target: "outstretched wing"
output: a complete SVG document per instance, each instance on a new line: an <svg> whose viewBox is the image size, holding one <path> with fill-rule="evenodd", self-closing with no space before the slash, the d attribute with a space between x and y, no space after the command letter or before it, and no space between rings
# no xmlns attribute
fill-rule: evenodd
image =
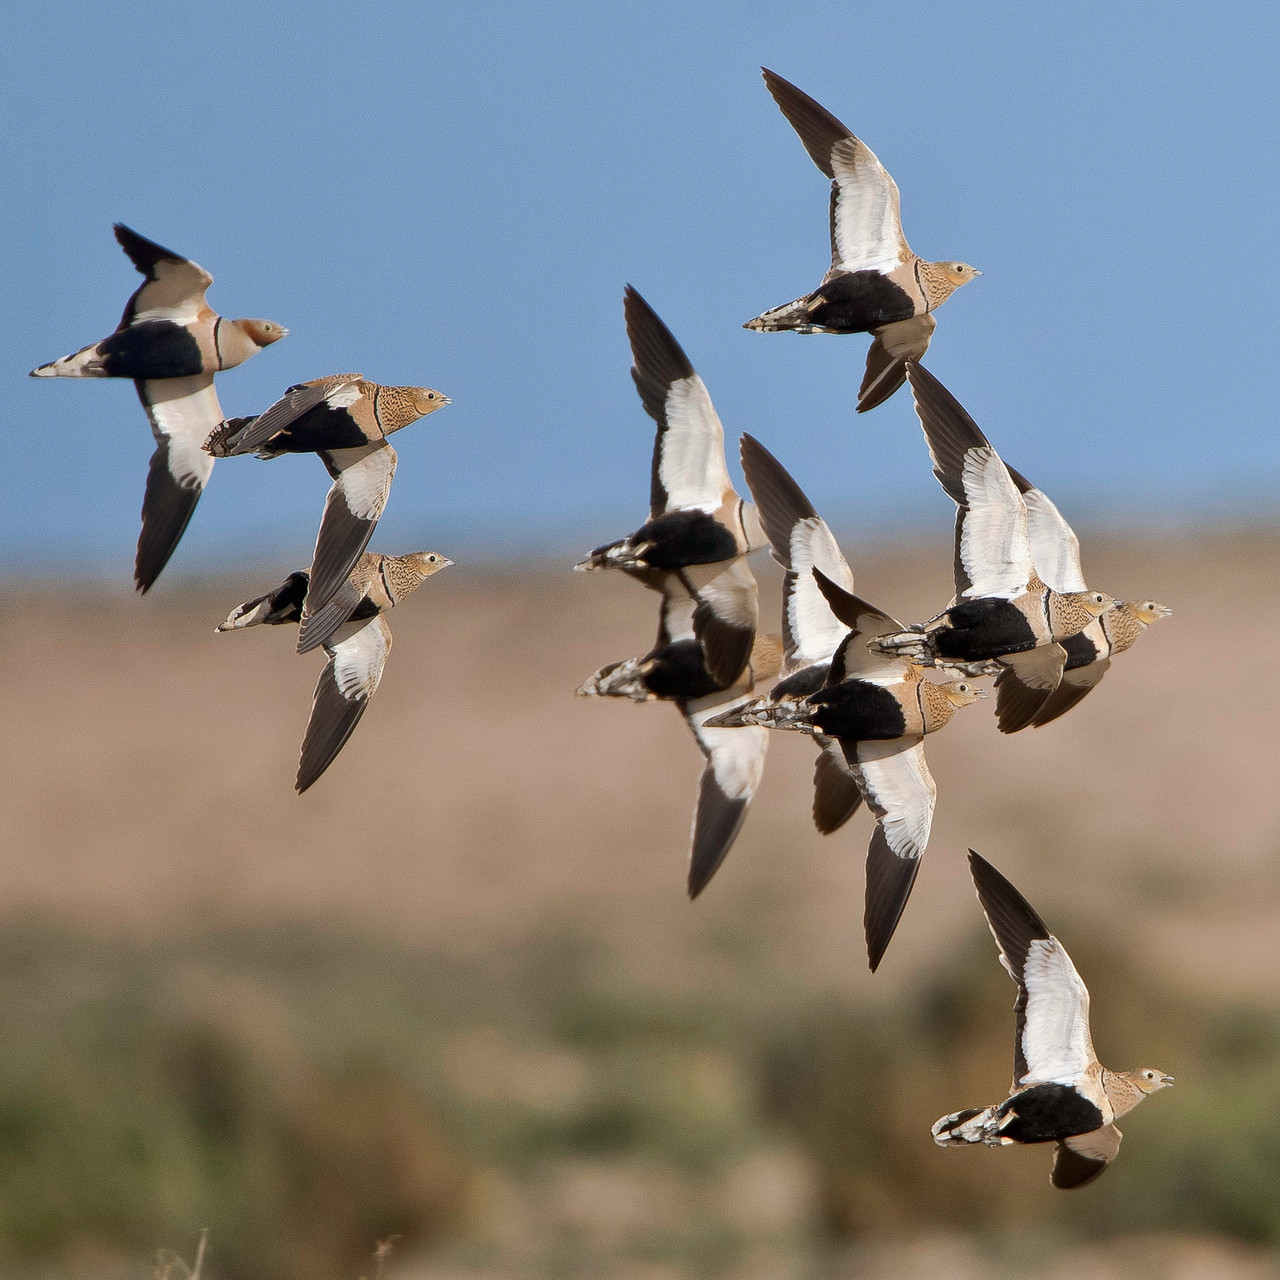
<svg viewBox="0 0 1280 1280"><path fill-rule="evenodd" d="M1049 498L1016 470L1006 464L1010 476L1021 494L1027 511L1028 531L1032 557L1039 579L1055 591L1061 593L1085 592L1087 588L1082 570L1078 537Z"/></svg>
<svg viewBox="0 0 1280 1280"><path fill-rule="evenodd" d="M183 535L214 467L214 459L202 450L203 442L223 418L211 373L181 378L135 381L136 388L149 420L157 446L151 458L142 509L142 528L137 546L134 577L138 590L144 593L154 584Z"/></svg>
<svg viewBox="0 0 1280 1280"><path fill-rule="evenodd" d="M736 682L751 656L758 623L758 589L756 580L745 557L738 557L712 579L691 591L695 604L692 619L693 632L701 645L708 673L721 686L727 688Z"/></svg>
<svg viewBox="0 0 1280 1280"><path fill-rule="evenodd" d="M326 402L334 409L346 409L358 418L363 417L367 435L375 438L380 434L370 406L361 403L365 400L361 374L343 374L316 379L290 387L282 397L256 418L232 420L208 442L208 450L216 456L237 456L255 453L309 411Z"/></svg>
<svg viewBox="0 0 1280 1280"><path fill-rule="evenodd" d="M833 582L818 568L813 568L813 577L836 617L848 630L833 656L827 678L827 684L832 685L853 677L879 683L895 683L905 678L911 665L907 659L885 655L869 649L867 641L878 636L900 632L903 628L897 620Z"/></svg>
<svg viewBox="0 0 1280 1280"><path fill-rule="evenodd" d="M996 711L999 731L1006 734L1017 732L1034 722L1058 687L1063 676L1066 652L1060 644L1050 643L1021 653L1006 655L999 660L1002 669L996 680L997 700Z"/></svg>
<svg viewBox="0 0 1280 1280"><path fill-rule="evenodd" d="M862 413L873 409L891 397L905 381L907 361L920 359L926 353L937 322L930 313L923 314L882 326L874 331L874 339L867 353L866 369L859 393L857 412Z"/></svg>
<svg viewBox="0 0 1280 1280"><path fill-rule="evenodd" d="M1036 571L1029 541L1027 507L1002 460L955 397L922 366L912 363L907 368L917 410L934 464L934 474L958 507L956 596L1013 598L1024 590Z"/></svg>
<svg viewBox="0 0 1280 1280"><path fill-rule="evenodd" d="M378 615L354 635L331 648L329 661L316 686L311 714L304 737L295 787L299 794L308 789L327 769L353 732L378 685L392 641L391 632L384 618Z"/></svg>
<svg viewBox="0 0 1280 1280"><path fill-rule="evenodd" d="M397 459L394 449L383 441L355 448L323 451L319 454L334 480L327 496L314 552L306 609L308 613L317 614L345 582L364 552L388 499Z"/></svg>
<svg viewBox="0 0 1280 1280"><path fill-rule="evenodd" d="M704 384L674 337L639 293L627 285L624 296L624 313L633 355L632 376L645 409L657 425L652 465L650 514L653 519L672 510L694 508L712 512L736 496L725 463L723 429Z"/></svg>
<svg viewBox="0 0 1280 1280"><path fill-rule="evenodd" d="M969 861L978 897L1000 950L1002 964L1017 983L1014 1091L1029 1083L1054 1082L1071 1085L1082 1079L1096 1060L1089 1030L1089 995L1064 947L1051 935L1041 918L1004 876L971 849Z"/></svg>
<svg viewBox="0 0 1280 1280"><path fill-rule="evenodd" d="M1044 727L1070 710L1087 695L1102 679L1109 668L1111 660L1107 657L1099 659L1080 667L1065 671L1057 687L1037 712L1033 722L1036 728Z"/></svg>
<svg viewBox="0 0 1280 1280"><path fill-rule="evenodd" d="M1101 1175L1118 1153L1122 1136L1121 1131L1112 1123L1097 1130L1065 1139L1057 1143L1051 1178L1052 1185L1060 1189L1074 1189L1086 1185Z"/></svg>
<svg viewBox="0 0 1280 1280"><path fill-rule="evenodd" d="M769 70L762 69L766 85L817 166L833 182L831 204L832 267L851 272L863 270L890 271L912 255L900 224L900 197L898 187L872 151L827 110L794 85Z"/></svg>
<svg viewBox="0 0 1280 1280"><path fill-rule="evenodd" d="M126 305L118 330L146 321L167 320L180 324L196 320L207 307L205 292L214 278L196 263L138 234L123 224L117 223L114 227L115 237L145 281L133 294Z"/></svg>
<svg viewBox="0 0 1280 1280"><path fill-rule="evenodd" d="M742 465L775 560L786 570L783 589L783 636L788 669L829 661L849 629L837 619L811 572L815 566L844 591L852 593L854 585L853 573L830 531L793 478L769 451L752 437L744 434L740 443Z"/></svg>
<svg viewBox="0 0 1280 1280"><path fill-rule="evenodd" d="M812 812L816 828L824 835L833 833L844 825L862 803L862 794L855 775L850 768L842 746L838 741L816 733L813 738L820 749L815 761L814 776L814 794Z"/></svg>

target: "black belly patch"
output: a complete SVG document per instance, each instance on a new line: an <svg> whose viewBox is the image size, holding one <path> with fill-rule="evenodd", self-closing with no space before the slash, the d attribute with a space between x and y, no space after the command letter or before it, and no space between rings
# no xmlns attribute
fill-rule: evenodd
<svg viewBox="0 0 1280 1280"><path fill-rule="evenodd" d="M1073 670L1090 664L1098 659L1099 652L1094 642L1081 632L1058 642L1066 652L1067 656L1063 670Z"/></svg>
<svg viewBox="0 0 1280 1280"><path fill-rule="evenodd" d="M858 680L850 680L819 692L811 698L810 704L814 709L811 721L827 735L853 741L898 739L906 733L906 723L902 709L896 698L882 686Z"/></svg>
<svg viewBox="0 0 1280 1280"><path fill-rule="evenodd" d="M647 656L647 660L654 662L653 668L644 679L645 688L659 697L686 700L701 698L719 691L720 687L707 672L701 646L696 640L683 640L654 650Z"/></svg>
<svg viewBox="0 0 1280 1280"><path fill-rule="evenodd" d="M187 329L171 321L149 321L117 331L98 344L97 349L107 376L147 380L196 376L203 372L203 359L197 341Z"/></svg>
<svg viewBox="0 0 1280 1280"><path fill-rule="evenodd" d="M997 599L981 599L958 603L946 615L947 625L934 632L935 644L940 655L962 661L977 661L1036 648L1037 640L1032 627L1020 610L1009 601Z"/></svg>
<svg viewBox="0 0 1280 1280"><path fill-rule="evenodd" d="M734 558L738 553L736 542L731 532L710 514L700 511L676 511L647 522L630 540L637 544L651 542L655 545L643 554L644 562L655 568L672 570L689 565L716 563Z"/></svg>
<svg viewBox="0 0 1280 1280"><path fill-rule="evenodd" d="M777 682L770 693L770 701L776 702L785 698L801 698L810 696L823 688L829 669L829 664L818 664L801 670Z"/></svg>
<svg viewBox="0 0 1280 1280"><path fill-rule="evenodd" d="M1001 1126L1001 1133L1019 1143L1035 1143L1053 1141L1093 1131L1103 1126L1103 1115L1099 1108L1070 1086L1049 1083L1033 1086L1007 1100L996 1113L1002 1119L1016 1112L1010 1123Z"/></svg>
<svg viewBox="0 0 1280 1280"><path fill-rule="evenodd" d="M820 300L809 312L809 321L822 328L849 333L871 331L883 325L911 318L915 313L915 306L906 291L877 271L866 270L841 274L824 284L810 296L810 300Z"/></svg>
<svg viewBox="0 0 1280 1280"><path fill-rule="evenodd" d="M306 412L267 442L263 448L275 452L317 452L323 450L358 448L371 442L345 408L332 408L325 402Z"/></svg>

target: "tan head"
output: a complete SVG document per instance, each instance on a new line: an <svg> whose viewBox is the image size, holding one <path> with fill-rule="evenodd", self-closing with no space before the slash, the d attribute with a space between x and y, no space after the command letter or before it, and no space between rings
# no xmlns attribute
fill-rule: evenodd
<svg viewBox="0 0 1280 1280"><path fill-rule="evenodd" d="M1156 1069L1143 1068L1117 1073L1124 1079L1134 1086L1141 1094L1148 1095L1174 1083L1174 1078Z"/></svg>
<svg viewBox="0 0 1280 1280"><path fill-rule="evenodd" d="M981 699L988 697L988 692L984 689L979 688L969 681L965 680L956 680L940 685L948 701L956 708L966 707Z"/></svg>
<svg viewBox="0 0 1280 1280"><path fill-rule="evenodd" d="M234 324L239 328L261 349L287 336L290 332L287 328L268 320L251 318L235 320Z"/></svg>
<svg viewBox="0 0 1280 1280"><path fill-rule="evenodd" d="M1116 600L1105 593L1096 591L1066 593L1060 598L1072 606L1077 606L1092 618L1096 618L1116 604Z"/></svg>
<svg viewBox="0 0 1280 1280"><path fill-rule="evenodd" d="M407 564L421 574L424 579L456 563L440 554L429 551L421 551L402 558Z"/></svg>
<svg viewBox="0 0 1280 1280"><path fill-rule="evenodd" d="M448 397L437 391L429 388L415 387L405 388L414 407L421 417L443 406L452 403Z"/></svg>
<svg viewBox="0 0 1280 1280"><path fill-rule="evenodd" d="M1155 622L1168 617L1173 613L1171 608L1150 600L1124 602L1120 607L1140 622L1148 626Z"/></svg>
<svg viewBox="0 0 1280 1280"><path fill-rule="evenodd" d="M965 262L953 261L937 263L945 277L955 289L983 274Z"/></svg>

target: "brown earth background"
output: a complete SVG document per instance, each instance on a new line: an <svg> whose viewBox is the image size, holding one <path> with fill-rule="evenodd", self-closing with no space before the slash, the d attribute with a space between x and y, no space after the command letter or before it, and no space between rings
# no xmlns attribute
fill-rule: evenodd
<svg viewBox="0 0 1280 1280"><path fill-rule="evenodd" d="M625 580L538 564L450 568L392 616L395 646L377 697L343 755L307 796L291 783L320 657L295 658L292 628L214 636L231 606L274 585L271 573L167 581L143 601L103 584L9 580L0 591L4 805L0 836L0 1031L0 1272L9 1276L139 1274L156 1246L187 1253L206 1226L214 1275L325 1279L370 1274L376 1241L397 1236L387 1273L427 1279L591 1277L1241 1277L1276 1275L1280 1232L1280 809L1276 752L1280 541L1270 528L1085 536L1091 582L1124 598L1152 597L1175 607L1075 712L1047 729L1002 738L985 702L928 742L940 797L928 855L908 911L878 975L866 972L860 924L867 816L825 840L809 824L811 745L798 735L774 735L764 783L732 855L697 904L683 894L688 825L701 756L673 708L575 700L572 689L601 663L644 651L653 640L653 598ZM1095 1041L1109 1066L1158 1065L1179 1082L1129 1118L1120 1160L1096 1186L1071 1196L1050 1192L1047 1149L939 1151L928 1136L938 1114L996 1100L1009 1081L1012 996L966 876L969 845L1011 875L1070 948L1093 993ZM948 597L949 546L848 546L861 594L906 619L929 617ZM758 557L765 618L777 618L777 571Z"/></svg>

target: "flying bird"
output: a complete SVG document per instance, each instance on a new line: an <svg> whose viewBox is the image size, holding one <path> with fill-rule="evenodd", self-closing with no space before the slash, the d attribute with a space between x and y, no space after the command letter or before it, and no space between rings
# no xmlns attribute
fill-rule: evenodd
<svg viewBox="0 0 1280 1280"><path fill-rule="evenodd" d="M727 711L709 721L712 726L745 724L820 733L839 742L849 768L877 823L867 851L864 925L870 969L875 972L894 933L911 892L929 836L937 791L924 757L923 738L948 724L956 711L987 695L963 679L940 684L924 680L922 668L903 657L881 653L869 646L870 639L901 630L901 623L845 590L816 567L811 571L831 610L848 631L832 659L824 684L817 692L762 702L741 711Z"/></svg>
<svg viewBox="0 0 1280 1280"><path fill-rule="evenodd" d="M639 702L657 699L675 703L706 758L692 823L688 885L690 899L698 896L724 861L742 826L751 800L762 777L769 735L763 728L730 729L708 726L707 721L718 712L745 704L758 684L778 674L782 640L775 636L754 636L749 660L730 685L724 685L711 674L694 622L699 603L686 587L680 575L672 573L664 578L657 644L645 655L602 667L576 691L583 696L626 697ZM714 585L717 596L740 595L743 613L755 602L756 582L744 558L732 561Z"/></svg>
<svg viewBox="0 0 1280 1280"><path fill-rule="evenodd" d="M632 375L644 407L657 424L652 465L649 519L634 534L596 549L574 568L579 570L620 569L660 592L668 575L675 574L696 604L692 623L711 677L724 688L732 685L750 658L758 617L755 593L718 590L727 562L767 545L757 512L736 493L725 463L723 429L705 386L674 337L641 296L628 285L624 299L624 313L633 356Z"/></svg>
<svg viewBox="0 0 1280 1280"><path fill-rule="evenodd" d="M369 541L386 504L398 458L386 437L452 401L431 387L387 386L366 380L358 373L323 377L290 387L284 396L259 416L229 419L210 435L204 447L214 458L251 454L267 460L288 453L318 453L333 479L317 536L305 609L307 614L318 614L348 580Z"/></svg>
<svg viewBox="0 0 1280 1280"><path fill-rule="evenodd" d="M766 85L818 168L831 180L830 217L832 263L817 291L761 314L743 327L769 332L873 333L874 340L868 352L865 375L859 393L858 412L865 412L884 402L903 384L907 362L924 356L936 325L933 313L954 291L982 273L962 261L924 261L911 250L901 229L899 188L869 147L817 102L774 72L763 69Z"/></svg>
<svg viewBox="0 0 1280 1280"><path fill-rule="evenodd" d="M113 377L133 379L156 440L145 490L134 574L137 589L144 593L154 584L184 533L213 468L213 459L201 450L206 438L224 419L213 382L217 372L237 366L289 333L274 321L255 319L226 320L211 309L205 295L214 278L201 266L117 223L114 227L116 239L145 280L128 301L117 329L110 336L30 372L33 377Z"/></svg>
<svg viewBox="0 0 1280 1280"><path fill-rule="evenodd" d="M1053 644L1061 649L1063 669L1055 685L1040 679L1029 682L1022 678L1016 663L1004 667L996 681L998 725L1002 733L1016 732L1030 724L1041 728L1071 709L1099 683L1110 665L1110 656L1128 649L1151 624L1171 615L1172 610L1152 600L1115 603L1078 633ZM1013 468L1005 464L1026 505L1032 558L1039 578L1060 595L1074 591L1087 591L1081 566L1078 538L1058 509L1044 493Z"/></svg>
<svg viewBox="0 0 1280 1280"><path fill-rule="evenodd" d="M1080 632L1115 603L1111 596L1086 588L1083 581L1058 577L1069 590L1055 592L1038 574L1030 536L1027 504L1003 461L953 395L923 367L910 362L908 375L938 480L957 506L954 567L955 595L949 607L927 623L900 634L878 637L876 646L927 664L955 667L973 674L992 673L1032 689L1052 691L1061 679L1065 658L1060 642ZM1050 573L1057 577L1070 562L1078 566L1078 548L1073 556L1062 553ZM1013 726L1015 712L1006 695L1006 724Z"/></svg>
<svg viewBox="0 0 1280 1280"><path fill-rule="evenodd" d="M1005 1102L983 1108L971 1108L939 1119L931 1129L938 1146L1056 1142L1051 1182L1063 1190L1081 1187L1097 1178L1118 1153L1122 1134L1114 1123L1149 1095L1173 1083L1172 1077L1152 1068L1113 1072L1100 1065L1090 1037L1088 992L1065 949L1013 885L974 851L970 851L970 866L979 899L998 946L1002 964L1018 985L1013 1084Z"/></svg>
<svg viewBox="0 0 1280 1280"><path fill-rule="evenodd" d="M344 619L322 642L329 660L316 685L312 709L302 745L295 789L302 794L324 773L350 737L377 688L393 638L384 615L429 577L454 563L436 552L424 551L396 557L372 553L361 555L347 585L351 603ZM308 593L310 573L296 571L273 591L238 606L215 631L224 632L260 625L280 625L305 622L304 602Z"/></svg>

